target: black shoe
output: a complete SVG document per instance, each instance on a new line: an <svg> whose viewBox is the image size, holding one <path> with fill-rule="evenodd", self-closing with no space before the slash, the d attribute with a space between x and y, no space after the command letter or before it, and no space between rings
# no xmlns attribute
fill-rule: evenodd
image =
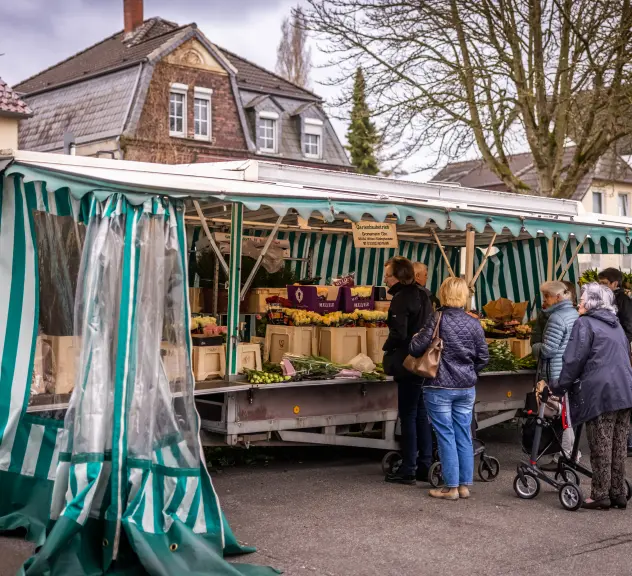
<svg viewBox="0 0 632 576"><path fill-rule="evenodd" d="M416 477L413 475L401 475L398 473L390 473L385 476L385 481L389 483L394 483L406 485L416 485Z"/></svg>
<svg viewBox="0 0 632 576"><path fill-rule="evenodd" d="M417 481L427 483L428 481L428 471L429 469L425 467L418 467L416 474L416 479Z"/></svg>
<svg viewBox="0 0 632 576"><path fill-rule="evenodd" d="M611 504L611 508L620 509L626 510L627 506L627 498L624 496L620 496L615 498L611 498L610 502Z"/></svg>
<svg viewBox="0 0 632 576"><path fill-rule="evenodd" d="M596 510L610 510L611 502L609 498L608 498L598 500L589 502L584 502L581 507L585 509Z"/></svg>
<svg viewBox="0 0 632 576"><path fill-rule="evenodd" d="M632 446L628 446L627 449L627 455L628 457L632 457Z"/></svg>

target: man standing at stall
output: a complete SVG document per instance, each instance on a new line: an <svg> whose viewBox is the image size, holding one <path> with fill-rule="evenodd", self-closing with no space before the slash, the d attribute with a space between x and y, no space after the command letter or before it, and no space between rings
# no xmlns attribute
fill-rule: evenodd
<svg viewBox="0 0 632 576"><path fill-rule="evenodd" d="M440 305L439 301L436 297L426 286L427 281L428 277L428 268L426 264L420 262L416 262L412 265L414 266L415 278L416 283L420 286L429 298L434 310L436 310Z"/></svg>
<svg viewBox="0 0 632 576"><path fill-rule="evenodd" d="M608 287L612 290L615 296L615 302L617 309L617 316L632 349L632 300L625 292L623 288L623 275L620 269L613 268L608 268L600 272L598 276L599 283ZM628 456L632 456L632 429L628 437Z"/></svg>

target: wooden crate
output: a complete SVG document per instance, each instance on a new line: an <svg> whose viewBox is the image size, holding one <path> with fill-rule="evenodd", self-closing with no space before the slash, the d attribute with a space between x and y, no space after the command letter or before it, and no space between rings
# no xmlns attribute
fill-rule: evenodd
<svg viewBox="0 0 632 576"><path fill-rule="evenodd" d="M46 359L43 361L50 362L50 368L44 368L44 370L49 369L51 374L51 380L47 387L47 392L51 394L68 394L72 392L75 383L76 369L80 351L79 339L75 340L75 336L46 336L42 335L42 346L49 346L51 351L50 360Z"/></svg>
<svg viewBox="0 0 632 576"><path fill-rule="evenodd" d="M267 310L267 304L266 299L273 296L278 296L287 299L288 295L287 288L257 288L249 291L246 295L244 300L241 304L240 312L243 314L250 313L265 313Z"/></svg>
<svg viewBox="0 0 632 576"><path fill-rule="evenodd" d="M284 354L288 353L305 356L314 355L318 354L318 337L317 328L313 326L292 326L274 325L268 324L266 328L266 334L264 352L264 360L276 363L280 362Z"/></svg>
<svg viewBox="0 0 632 576"><path fill-rule="evenodd" d="M51 382L52 374L52 351L49 342L38 336L36 340L36 345L34 357L34 362L31 386L31 395L36 395L45 393L47 384Z"/></svg>
<svg viewBox="0 0 632 576"><path fill-rule="evenodd" d="M241 373L245 369L249 369L262 370L262 365L261 348L259 344L239 343L237 350L237 374Z"/></svg>
<svg viewBox="0 0 632 576"><path fill-rule="evenodd" d="M203 310L203 299L202 290L199 288L189 288L189 293L190 309L191 313L201 313Z"/></svg>
<svg viewBox="0 0 632 576"><path fill-rule="evenodd" d="M195 381L201 381L222 378L225 376L225 368L226 352L224 344L219 346L193 346L193 370Z"/></svg>
<svg viewBox="0 0 632 576"><path fill-rule="evenodd" d="M170 382L185 377L184 371L185 369L184 362L184 358L178 357L181 356L180 348L167 342L161 342L161 358L167 377Z"/></svg>
<svg viewBox="0 0 632 576"><path fill-rule="evenodd" d="M523 358L531 353L532 350L529 339L510 338L508 341L510 347L513 354L519 358Z"/></svg>
<svg viewBox="0 0 632 576"><path fill-rule="evenodd" d="M320 340L319 347L320 355L331 360L336 363L342 364L346 364L358 354L367 354L367 329L363 327L345 328L347 327L339 327L331 328L325 327L320 329Z"/></svg>
<svg viewBox="0 0 632 576"><path fill-rule="evenodd" d="M388 301L375 301L374 306L375 310L384 312L388 312L390 308L391 300L386 300Z"/></svg>
<svg viewBox="0 0 632 576"><path fill-rule="evenodd" d="M382 363L384 353L382 348L388 336L389 332L388 328L383 327L381 328L367 328L367 355L372 359L374 363Z"/></svg>

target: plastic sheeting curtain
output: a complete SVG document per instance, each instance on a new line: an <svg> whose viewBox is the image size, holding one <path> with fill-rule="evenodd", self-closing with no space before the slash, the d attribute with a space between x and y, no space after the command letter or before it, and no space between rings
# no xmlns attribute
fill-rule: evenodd
<svg viewBox="0 0 632 576"><path fill-rule="evenodd" d="M59 441L60 449L52 496L51 529L40 551L25 564L24 573L55 575L121 573L177 574L266 575L279 573L271 568L226 563L224 554L243 553L224 518L202 457L191 373L185 237L181 205L154 199L133 207L121 195L114 195L102 204L92 198L75 302L74 333L81 350L74 390ZM169 354L169 374L165 369L163 354Z"/></svg>

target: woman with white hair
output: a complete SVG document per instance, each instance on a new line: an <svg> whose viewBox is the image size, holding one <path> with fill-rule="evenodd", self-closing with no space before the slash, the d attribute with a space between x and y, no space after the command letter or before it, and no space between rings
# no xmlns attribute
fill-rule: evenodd
<svg viewBox="0 0 632 576"><path fill-rule="evenodd" d="M540 378L544 378L549 386L558 379L562 370L562 359L570 338L572 328L579 315L573 304L573 293L563 282L551 281L541 285L541 290L544 302L543 314L545 315L546 323L542 336L542 342L533 346L533 354L539 361L538 372ZM562 450L570 457L575 437L571 427L564 431L562 438ZM542 469L546 471L557 471L557 453L552 462L542 465Z"/></svg>
<svg viewBox="0 0 632 576"><path fill-rule="evenodd" d="M591 282L585 286L581 297L579 311L581 315L573 327L569 343L563 357L563 366L559 379L550 387L553 393L561 396L568 392L568 403L572 425L586 424L587 437L591 453L592 483L591 497L584 502L583 507L590 509L627 508L625 472L627 440L632 404L632 370L628 340L617 318L613 292L607 287Z"/></svg>

